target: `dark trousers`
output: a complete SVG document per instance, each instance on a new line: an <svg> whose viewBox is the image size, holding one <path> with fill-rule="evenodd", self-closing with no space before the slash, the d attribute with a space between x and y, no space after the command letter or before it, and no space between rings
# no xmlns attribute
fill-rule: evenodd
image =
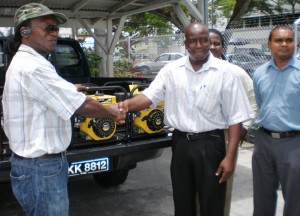
<svg viewBox="0 0 300 216"><path fill-rule="evenodd" d="M218 183L219 179L215 174L221 161L222 161L226 153L225 149L224 132L220 130L219 134L205 135L199 139L193 141L189 141L184 133L176 131L173 134L172 150L171 175L173 190L173 196L175 208L175 216L196 216L196 207L195 205L196 191L199 195L200 208L201 216L223 216L224 212L226 185L225 183L221 184Z"/></svg>
<svg viewBox="0 0 300 216"><path fill-rule="evenodd" d="M277 196L277 190L280 182L285 203L283 216L300 216L300 140L300 136L296 136L291 138L274 138L260 130L255 133L255 146L252 161L253 176L254 198L254 216L273 216L276 214Z"/></svg>

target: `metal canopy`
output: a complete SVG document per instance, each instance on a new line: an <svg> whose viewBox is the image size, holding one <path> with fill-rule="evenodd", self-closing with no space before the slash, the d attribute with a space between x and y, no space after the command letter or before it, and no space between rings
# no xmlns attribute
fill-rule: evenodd
<svg viewBox="0 0 300 216"><path fill-rule="evenodd" d="M180 2L177 0L172 1L168 0L38 0L34 1L26 0L0 0L0 8L1 26L12 26L13 22L12 18L13 18L15 11L21 6L28 3L33 2L41 3L47 6L53 10L63 13L71 20L68 21L76 20L79 18L86 20L88 20L89 25L95 25L98 21L110 19L117 19L122 17L153 10L171 5L171 1L173 3ZM66 25L69 27L76 27L75 23L69 21Z"/></svg>
<svg viewBox="0 0 300 216"><path fill-rule="evenodd" d="M13 27L13 17L16 10L22 5L33 2L41 3L58 12L64 13L68 18L68 22L61 27L80 28L85 28L95 40L97 45L101 48L97 51L103 58L103 64L104 76L113 76L113 67L112 54L121 34L125 22L128 16L169 6L173 7L183 25L185 26L189 23L189 19L187 18L180 5L180 2L183 3L193 16L199 21L203 20L203 17L195 6L191 2L191 0L111 0L37 0L33 1L27 0L0 0L0 27ZM118 21L118 29L113 33L112 28L113 22ZM207 0L197 0L204 5ZM95 32L91 30L95 28Z"/></svg>

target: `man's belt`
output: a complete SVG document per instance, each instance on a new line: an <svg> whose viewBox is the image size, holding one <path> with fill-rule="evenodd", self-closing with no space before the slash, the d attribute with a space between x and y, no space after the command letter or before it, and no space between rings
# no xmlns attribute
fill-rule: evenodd
<svg viewBox="0 0 300 216"><path fill-rule="evenodd" d="M175 129L173 133L176 133L180 135L186 137L187 140L192 141L193 141L213 136L217 137L221 137L224 136L224 130L217 129L215 130L203 132L198 133L184 132L180 131L176 129Z"/></svg>
<svg viewBox="0 0 300 216"><path fill-rule="evenodd" d="M273 138L287 138L294 137L300 135L300 131L292 131L278 132L272 131L262 127L262 129L261 127L262 131L266 133L267 134L268 134Z"/></svg>

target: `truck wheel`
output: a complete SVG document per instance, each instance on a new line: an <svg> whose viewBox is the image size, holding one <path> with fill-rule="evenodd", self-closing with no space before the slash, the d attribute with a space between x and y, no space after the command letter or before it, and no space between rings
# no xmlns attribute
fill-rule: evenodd
<svg viewBox="0 0 300 216"><path fill-rule="evenodd" d="M128 169L122 169L124 170L120 170L109 172L94 174L93 175L93 176L95 180L100 186L107 187L117 186L125 182L127 178L129 171Z"/></svg>

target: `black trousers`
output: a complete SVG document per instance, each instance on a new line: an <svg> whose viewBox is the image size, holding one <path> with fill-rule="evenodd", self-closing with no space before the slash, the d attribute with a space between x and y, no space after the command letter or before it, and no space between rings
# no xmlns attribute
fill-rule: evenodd
<svg viewBox="0 0 300 216"><path fill-rule="evenodd" d="M300 216L300 140L300 136L297 136L289 138L274 138L260 130L255 133L255 146L252 159L252 163L254 195L254 216L273 216L276 214L277 198L277 191L280 182L282 191L285 202L283 216Z"/></svg>
<svg viewBox="0 0 300 216"><path fill-rule="evenodd" d="M197 140L191 141L187 139L186 134L175 130L173 134L171 170L171 175L173 190L173 196L175 208L175 216L196 216L196 207L195 205L196 191L199 195L200 208L201 216L223 216L224 212L226 189L226 183L219 184L219 179L221 178L215 175L220 163L224 159L226 152L225 147L224 134L223 130L220 130L216 133L211 134L207 133L201 136Z"/></svg>

